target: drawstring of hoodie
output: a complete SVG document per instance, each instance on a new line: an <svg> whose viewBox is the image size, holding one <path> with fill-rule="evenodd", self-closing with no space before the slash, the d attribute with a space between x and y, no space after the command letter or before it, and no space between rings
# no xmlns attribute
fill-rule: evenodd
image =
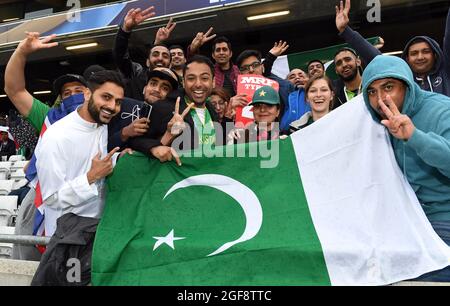
<svg viewBox="0 0 450 306"><path fill-rule="evenodd" d="M433 92L434 92L433 89L433 87L429 76L427 76L427 79L430 87L430 91Z"/></svg>
<svg viewBox="0 0 450 306"><path fill-rule="evenodd" d="M404 141L402 142L403 148L403 173L406 180L408 180L406 170L406 157L405 150L406 152L405 143Z"/></svg>

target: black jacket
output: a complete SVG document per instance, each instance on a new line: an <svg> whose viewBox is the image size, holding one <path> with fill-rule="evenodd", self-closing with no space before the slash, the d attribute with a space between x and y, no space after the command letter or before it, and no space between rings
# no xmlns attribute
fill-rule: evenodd
<svg viewBox="0 0 450 306"><path fill-rule="evenodd" d="M11 155L15 155L16 153L16 147L14 141L8 139L7 143L5 146L1 140L0 143L0 156L7 156L8 160Z"/></svg>
<svg viewBox="0 0 450 306"><path fill-rule="evenodd" d="M123 142L121 139L121 133L122 129L129 125L135 120L140 118L141 112L142 107L144 102L129 98L124 98L122 103L120 112L112 119L108 125L108 152L114 148L119 146L122 150L128 147L128 142Z"/></svg>
<svg viewBox="0 0 450 306"><path fill-rule="evenodd" d="M133 138L129 140L129 146L131 149L139 151L147 155L151 156L150 151L153 148L161 145L160 141L167 129L167 125L173 116L173 113L175 109L176 99L176 95L169 95L166 99L157 102L152 105L153 106L150 118L150 126L146 135L139 137ZM181 147L176 149L189 150L194 149L198 147L198 137L193 120L189 112L184 119L186 123L193 132L189 135L181 135L178 137L185 137L188 142L184 142ZM218 122L218 117L212 105L208 102L206 103L206 107L210 114L212 120L215 124L220 125ZM187 106L185 102L185 93L181 91L180 96L181 97L180 104L180 114L185 110ZM223 139L223 135L216 135L216 140Z"/></svg>
<svg viewBox="0 0 450 306"><path fill-rule="evenodd" d="M115 43L113 49L113 56L115 63L117 67L127 80L127 84L125 90L125 96L138 100L144 101L143 90L147 82L147 72L148 68L144 67L140 64L132 61L129 54L128 47L129 40L131 33L124 32L120 26L116 36Z"/></svg>
<svg viewBox="0 0 450 306"><path fill-rule="evenodd" d="M53 235L47 248L41 259L40 263L31 283L32 286L85 286L91 283L91 261L94 239L99 219L89 218L78 216L72 213L68 213L58 218L55 234ZM75 270L78 266L81 270L79 274L80 278L76 279L77 274Z"/></svg>

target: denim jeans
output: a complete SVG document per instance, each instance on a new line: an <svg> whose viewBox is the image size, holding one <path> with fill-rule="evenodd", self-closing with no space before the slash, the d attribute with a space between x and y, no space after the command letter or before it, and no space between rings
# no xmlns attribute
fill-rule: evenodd
<svg viewBox="0 0 450 306"><path fill-rule="evenodd" d="M450 282L450 266L447 266L446 268L436 271L431 272L423 275L413 280L413 281L432 282ZM446 244L450 246L450 221L435 221L430 223L433 228L438 235Z"/></svg>

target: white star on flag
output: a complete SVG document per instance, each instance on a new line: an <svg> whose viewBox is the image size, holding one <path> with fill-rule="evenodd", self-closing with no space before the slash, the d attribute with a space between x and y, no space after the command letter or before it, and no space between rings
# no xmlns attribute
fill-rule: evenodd
<svg viewBox="0 0 450 306"><path fill-rule="evenodd" d="M165 243L166 244L173 249L175 249L174 246L174 241L177 240L181 240L186 238L184 237L174 237L174 230L172 229L168 235L164 237L152 237L157 240L154 246L153 251L157 249L160 246Z"/></svg>

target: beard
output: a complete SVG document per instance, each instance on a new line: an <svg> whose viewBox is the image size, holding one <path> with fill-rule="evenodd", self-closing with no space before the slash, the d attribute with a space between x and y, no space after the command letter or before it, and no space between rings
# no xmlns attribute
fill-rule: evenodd
<svg viewBox="0 0 450 306"><path fill-rule="evenodd" d="M109 119L108 121L103 121L100 116L100 108L97 108L94 101L93 97L91 95L91 97L88 104L88 111L90 115L95 122L100 125L107 124L109 123ZM115 112L115 111L108 108L105 108L105 110L107 110L111 112L113 115Z"/></svg>
<svg viewBox="0 0 450 306"><path fill-rule="evenodd" d="M356 66L352 71L352 72L349 76L345 77L341 75L338 76L345 82L349 82L355 79L358 73L358 69Z"/></svg>

